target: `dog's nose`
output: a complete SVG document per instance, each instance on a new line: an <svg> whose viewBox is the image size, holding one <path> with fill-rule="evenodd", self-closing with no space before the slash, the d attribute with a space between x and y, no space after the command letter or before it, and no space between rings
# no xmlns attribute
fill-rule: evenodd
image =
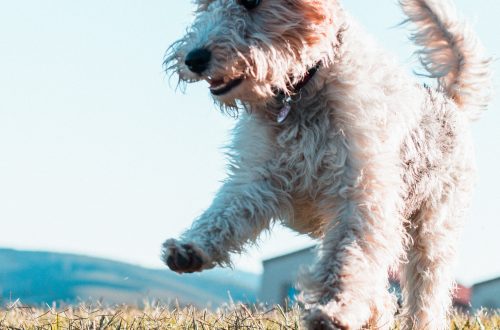
<svg viewBox="0 0 500 330"><path fill-rule="evenodd" d="M188 53L185 59L185 63L189 70L195 73L200 74L207 69L209 63L211 58L211 52L204 48L198 48Z"/></svg>

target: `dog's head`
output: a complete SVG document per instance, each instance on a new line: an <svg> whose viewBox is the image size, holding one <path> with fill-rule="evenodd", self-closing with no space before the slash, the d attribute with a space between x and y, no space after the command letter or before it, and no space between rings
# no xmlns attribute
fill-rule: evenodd
<svg viewBox="0 0 500 330"><path fill-rule="evenodd" d="M207 81L211 92L217 102L226 107L236 107L236 100L251 104L265 101L274 95L278 90L288 92L291 86L300 81L309 69L321 61L326 64L333 58L334 45L337 41L337 33L341 24L341 10L336 0L197 0L196 16L193 24L184 37L174 43L169 49L165 62L167 70L178 74L181 82Z"/></svg>

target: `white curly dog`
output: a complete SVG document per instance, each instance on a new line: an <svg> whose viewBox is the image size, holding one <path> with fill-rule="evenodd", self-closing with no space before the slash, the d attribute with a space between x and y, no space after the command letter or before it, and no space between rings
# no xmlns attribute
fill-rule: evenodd
<svg viewBox="0 0 500 330"><path fill-rule="evenodd" d="M169 72L178 74L182 83L208 80L213 98L223 111L233 114L241 113L230 149L230 174L211 205L178 240L169 238L164 244L163 259L170 268L179 273L198 272L218 265L229 266L231 253L240 253L276 220L297 231L321 240L316 263L303 273L301 282L305 306L304 323L309 329L331 329L390 328L395 310L394 298L388 293L388 271L400 267L403 292L402 329L447 329L447 318L454 286L452 270L458 236L474 180L474 162L468 123L488 105L490 90L490 61L470 28L460 20L450 0L400 0L400 5L415 29L412 39L421 47L420 59L429 76L437 79L436 88L422 86L370 38L342 8L337 0L196 0L196 18L185 36L170 47L165 63Z"/></svg>

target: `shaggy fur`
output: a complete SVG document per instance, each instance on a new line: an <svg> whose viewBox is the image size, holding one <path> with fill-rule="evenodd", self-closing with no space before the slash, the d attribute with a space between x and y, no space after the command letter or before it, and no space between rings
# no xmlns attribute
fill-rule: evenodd
<svg viewBox="0 0 500 330"><path fill-rule="evenodd" d="M468 124L489 102L489 61L471 30L458 18L449 0L401 0L400 4L415 28L413 39L421 47L420 56L428 75L437 79L437 88L424 87L406 74L396 61L376 44L341 7L337 0L263 0L255 9L247 10L240 0L197 0L196 19L186 35L171 46L166 62L168 70L179 75L181 82L192 82L204 79L212 83L242 78L243 82L225 94L213 97L223 110L235 114L243 108L230 149L230 174L211 205L178 240L170 239L164 243L163 258L170 268L180 273L230 265L230 254L241 252L275 221L321 241L316 262L302 276L303 299L307 308L303 320L310 329L359 329L364 326L389 329L395 311L394 299L388 292L388 270L401 267L404 298L404 329L446 329L453 288L452 268L458 236L473 183L474 163ZM207 48L212 54L208 68L200 74L191 72L185 64L186 55L195 48ZM291 97L292 110L284 123L278 124L276 119L286 95ZM294 94L294 87L317 62L321 68L300 91Z"/></svg>

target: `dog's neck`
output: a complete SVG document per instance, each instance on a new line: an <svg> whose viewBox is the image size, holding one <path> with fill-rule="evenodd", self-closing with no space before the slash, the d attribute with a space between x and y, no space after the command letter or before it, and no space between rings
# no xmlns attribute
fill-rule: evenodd
<svg viewBox="0 0 500 330"><path fill-rule="evenodd" d="M309 103L311 95L319 96L319 92L322 87L316 76L320 75L323 68L328 69L337 64L340 57L344 34L347 29L347 25L342 25L339 30L336 36L336 40L330 45L333 47L333 58L329 58L318 60L316 64L308 69L300 80L288 89L288 91L278 90L275 96L260 106L249 106L248 109L251 112L263 113L268 119L274 121L278 124L284 123L288 117L290 113L298 110L302 108L307 108L307 103Z"/></svg>
<svg viewBox="0 0 500 330"><path fill-rule="evenodd" d="M288 116L292 108L292 101L294 101L294 96L298 94L300 98L302 88L304 88L308 83L312 79L319 69L321 62L318 62L316 65L309 69L301 80L293 86L290 87L291 95L286 95L285 91L280 91L275 98L277 101L282 103L283 105L278 114L276 120L279 125L284 122Z"/></svg>

